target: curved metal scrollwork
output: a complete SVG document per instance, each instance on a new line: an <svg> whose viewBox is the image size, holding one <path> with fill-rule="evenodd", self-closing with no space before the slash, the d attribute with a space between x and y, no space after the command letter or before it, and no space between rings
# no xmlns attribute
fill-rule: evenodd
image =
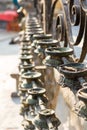
<svg viewBox="0 0 87 130"><path fill-rule="evenodd" d="M65 25L63 23L64 19L64 15L62 14L60 14L57 16L56 27L57 39L60 41L64 41L65 39L64 40L65 36Z"/></svg>
<svg viewBox="0 0 87 130"><path fill-rule="evenodd" d="M81 53L79 58L79 62L82 62L85 58L87 51L87 0L59 0L62 6L62 13L59 13L57 17L56 28L59 42L60 41L66 41L68 42L64 45L68 46L68 45L73 47L74 46L80 45L81 43L82 47ZM73 29L75 26L75 30L73 32ZM74 34L75 33L77 34Z"/></svg>

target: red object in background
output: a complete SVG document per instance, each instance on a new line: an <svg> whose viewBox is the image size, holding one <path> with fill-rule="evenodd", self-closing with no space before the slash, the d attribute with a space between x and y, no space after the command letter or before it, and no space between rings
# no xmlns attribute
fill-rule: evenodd
<svg viewBox="0 0 87 130"><path fill-rule="evenodd" d="M17 12L12 10L6 10L8 11L4 11L3 13L0 13L0 20L7 21L9 22L15 20L18 16Z"/></svg>
<svg viewBox="0 0 87 130"><path fill-rule="evenodd" d="M18 31L16 32L20 31L19 23L18 22L18 18L17 20L18 16L18 15L16 11L10 10L6 10L8 11L5 11L1 13L0 14L0 21L2 21L6 22L6 30L9 31Z"/></svg>

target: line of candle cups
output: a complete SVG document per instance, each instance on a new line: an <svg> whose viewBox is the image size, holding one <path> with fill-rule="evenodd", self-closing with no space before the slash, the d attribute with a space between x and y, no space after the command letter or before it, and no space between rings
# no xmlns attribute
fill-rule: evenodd
<svg viewBox="0 0 87 130"><path fill-rule="evenodd" d="M52 35L50 34L44 34L44 32L37 18L33 16L26 17L25 28L20 45L20 55L19 72L20 78L19 87L19 91L18 95L20 96L20 101L21 105L20 109L20 113L23 117L22 125L24 129L25 130L58 130L58 128L60 124L60 120L56 117L55 112L54 110L48 107L49 99L46 94L46 90L47 91L44 85L45 85L44 80L44 73L46 68L41 67L40 65L42 65L42 61L45 55L43 50L44 50L44 41L46 40L49 45L51 45L52 39ZM40 53L36 51L36 54L35 52L38 48L41 49L40 44L37 43L37 41L41 41L43 38L43 47L41 51L41 55ZM57 42L55 39L54 43L54 47L57 43ZM41 57L42 59L39 58ZM37 67L38 66L40 67Z"/></svg>
<svg viewBox="0 0 87 130"><path fill-rule="evenodd" d="M83 80L80 80L83 78L87 76L87 66L82 63L76 63L73 59L73 49L69 47L61 47L60 43L52 38L52 34L44 34L44 32L40 23L39 23L37 18L33 16L30 16L26 18L24 34L22 36L20 52L20 61L19 66L20 78L19 89L19 93L21 104L20 113L23 117L23 121L22 124L24 128L24 130L57 130L60 124L60 120L56 117L54 109L55 109L57 101L57 97L58 93L59 85L64 87L68 87L76 92L78 97L83 103L80 104L76 106L75 107L74 111L79 115L79 114L83 116L86 120L87 118L87 86L87 82L85 86L86 87L81 88ZM57 84L54 78L54 73L53 68L55 68L60 74L60 78ZM63 44L62 41L61 44ZM45 66L42 65L47 65Z"/></svg>
<svg viewBox="0 0 87 130"><path fill-rule="evenodd" d="M44 32L41 26L36 17L27 17L26 20L24 33L22 37L20 52L20 61L19 65L20 77L19 89L19 93L21 104L20 114L22 115L24 119L22 123L22 126L23 124L25 130L32 129L37 129L41 130L46 129L52 130L50 129L57 130L60 123L59 119L55 116L55 111L51 108L55 108L55 104L52 103L56 100L56 98L57 93L54 93L54 89L55 90L57 86L55 82L53 71L53 67L57 69L59 73L62 73L61 77L60 75L61 80L59 80L61 86L65 87L66 86L67 86L74 90L79 90L77 94L78 94L78 98L82 101L79 105L78 102L76 107L75 105L75 109L76 113L82 115L86 120L87 114L87 96L86 98L87 92L87 87L86 89L87 83L84 88L80 89L81 87L81 77L83 78L87 76L87 70L85 65L81 63L70 63L73 62L73 49L72 49L68 47L61 47L59 42L58 41L53 39L51 34L44 34ZM43 63L44 64L50 68L50 69L43 67ZM64 63L66 60L67 64ZM53 87L56 86L55 88Z"/></svg>

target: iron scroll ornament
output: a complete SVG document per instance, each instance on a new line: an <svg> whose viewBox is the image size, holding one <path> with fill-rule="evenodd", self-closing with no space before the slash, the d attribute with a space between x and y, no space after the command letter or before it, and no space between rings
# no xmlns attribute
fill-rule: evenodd
<svg viewBox="0 0 87 130"><path fill-rule="evenodd" d="M65 42L64 46L68 46L72 47L80 45L81 42L82 46L80 56L78 62L83 62L83 61L85 58L87 51L87 0L57 0L61 3L62 7L62 11L58 13L56 25L56 35L59 37L57 37L60 42L62 41L66 41ZM78 31L75 37L75 40L74 37L74 33L72 28L74 27L78 27Z"/></svg>

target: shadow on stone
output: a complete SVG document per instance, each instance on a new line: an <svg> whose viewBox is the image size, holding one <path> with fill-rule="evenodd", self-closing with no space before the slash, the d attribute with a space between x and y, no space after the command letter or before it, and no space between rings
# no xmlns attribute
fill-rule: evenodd
<svg viewBox="0 0 87 130"><path fill-rule="evenodd" d="M11 98L14 103L16 104L20 104L20 99L16 92L15 92L11 94Z"/></svg>

